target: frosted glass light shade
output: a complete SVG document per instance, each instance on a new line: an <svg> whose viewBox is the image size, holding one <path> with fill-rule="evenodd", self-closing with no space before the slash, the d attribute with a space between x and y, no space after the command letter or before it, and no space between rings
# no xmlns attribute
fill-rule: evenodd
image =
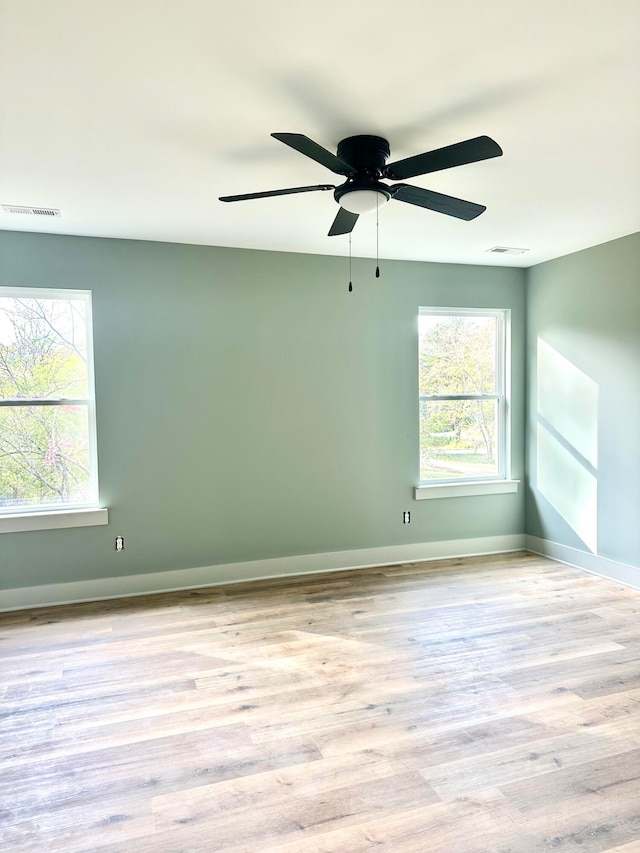
<svg viewBox="0 0 640 853"><path fill-rule="evenodd" d="M354 190L344 194L339 200L340 206L353 213L360 214L375 210L377 206L382 207L389 199L384 193L373 190Z"/></svg>

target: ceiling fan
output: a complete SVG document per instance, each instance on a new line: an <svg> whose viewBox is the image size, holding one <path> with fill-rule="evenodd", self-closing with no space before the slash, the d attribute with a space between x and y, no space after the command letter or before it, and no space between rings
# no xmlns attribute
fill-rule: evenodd
<svg viewBox="0 0 640 853"><path fill-rule="evenodd" d="M385 163L391 152L388 141L380 136L358 135L346 138L339 142L336 156L303 134L287 133L272 133L273 137L347 179L339 186L324 184L220 197L220 201L231 202L307 192L334 190L334 198L341 206L328 233L329 236L351 233L361 213L376 210L388 201L394 199L468 221L474 219L486 210L485 206L404 183L385 184L382 179L401 180L503 155L499 145L488 136L481 136L391 163Z"/></svg>

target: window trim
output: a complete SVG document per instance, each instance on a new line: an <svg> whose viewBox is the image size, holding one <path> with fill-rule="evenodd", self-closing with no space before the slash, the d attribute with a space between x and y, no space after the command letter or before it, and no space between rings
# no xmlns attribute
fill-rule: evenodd
<svg viewBox="0 0 640 853"><path fill-rule="evenodd" d="M477 317L490 316L496 318L496 365L495 382L496 394L486 394L418 395L418 411L423 400L445 401L450 400L497 400L497 428L496 445L498 458L496 474L472 477L420 479L415 489L415 500L423 499L516 492L520 481L511 479L510 403L511 389L511 308L486 308L418 306L418 324L420 316L458 316ZM420 456L423 449L419 440Z"/></svg>
<svg viewBox="0 0 640 853"><path fill-rule="evenodd" d="M76 527L95 526L108 524L108 509L99 507L67 508L66 504L64 509L53 509L0 515L0 534L59 529Z"/></svg>
<svg viewBox="0 0 640 853"><path fill-rule="evenodd" d="M46 504L27 506L17 504L0 507L0 532L12 532L107 523L107 511L99 506L95 377L93 330L92 292L87 290L56 288L13 287L0 285L0 298L82 300L85 304L86 349L87 365L87 389L90 395L85 398L0 398L0 408L15 407L81 405L87 407L89 462L88 495L90 500L82 503ZM28 523L29 518L34 518L34 525Z"/></svg>
<svg viewBox="0 0 640 853"><path fill-rule="evenodd" d="M456 482L443 482L415 487L414 494L416 500L449 498L512 493L518 492L520 481L511 479L495 479L491 480L471 480Z"/></svg>

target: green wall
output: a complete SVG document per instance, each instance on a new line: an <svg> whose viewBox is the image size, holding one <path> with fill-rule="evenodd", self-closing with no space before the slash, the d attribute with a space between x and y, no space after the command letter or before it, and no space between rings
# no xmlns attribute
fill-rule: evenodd
<svg viewBox="0 0 640 853"><path fill-rule="evenodd" d="M513 477L521 479L524 472L524 270L384 261L377 281L372 260L354 260L354 293L347 293L347 261L341 258L130 241L0 232L0 283L11 286L91 289L93 296L99 463L101 501L110 511L109 526L0 535L0 584L5 588L186 568L257 559L411 543L520 533L524 532L524 493L416 502L412 496L418 472L417 309L419 305L511 307L513 328ZM126 536L126 552L114 553L114 535ZM402 510L411 509L411 525L402 525Z"/></svg>
<svg viewBox="0 0 640 853"><path fill-rule="evenodd" d="M528 271L528 410L527 445L529 488L527 499L527 533L635 566L640 564L640 233L536 266Z"/></svg>

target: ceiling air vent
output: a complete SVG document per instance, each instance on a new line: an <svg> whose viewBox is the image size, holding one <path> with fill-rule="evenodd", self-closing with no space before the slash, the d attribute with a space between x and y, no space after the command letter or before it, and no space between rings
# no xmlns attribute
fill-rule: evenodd
<svg viewBox="0 0 640 853"><path fill-rule="evenodd" d="M2 204L1 206L3 211L10 214L33 215L51 217L58 217L61 215L59 209L43 207L36 207L17 205L8 205Z"/></svg>
<svg viewBox="0 0 640 853"><path fill-rule="evenodd" d="M503 247L501 246L497 246L487 250L485 252L500 254L516 255L524 253L530 250L526 248Z"/></svg>

